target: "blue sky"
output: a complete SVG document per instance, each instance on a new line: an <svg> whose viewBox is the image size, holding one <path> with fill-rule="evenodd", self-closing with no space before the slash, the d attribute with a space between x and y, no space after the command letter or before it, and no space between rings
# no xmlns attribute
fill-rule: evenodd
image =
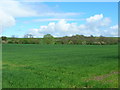
<svg viewBox="0 0 120 90"><path fill-rule="evenodd" d="M0 19L1 21L2 19L6 22L1 22L0 24L4 26L1 27L3 28L2 35L5 36L12 37L10 36L14 35L18 37L22 37L26 34L28 33L32 34L36 37L42 37L46 34L49 33L56 37L59 36L71 36L77 34L85 35L87 36L92 35L97 36L101 35L106 36L113 36L111 37L117 36L118 30L118 3L116 2L21 2L17 1L15 2L12 0L10 1L12 2L4 2L0 4L0 13L6 14ZM12 4L8 7L5 7L5 5L7 6L8 4ZM6 18L5 20L3 19Z"/></svg>

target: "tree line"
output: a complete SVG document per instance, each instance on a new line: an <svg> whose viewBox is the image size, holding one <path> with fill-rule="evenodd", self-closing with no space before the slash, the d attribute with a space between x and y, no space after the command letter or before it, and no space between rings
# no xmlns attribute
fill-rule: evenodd
<svg viewBox="0 0 120 90"><path fill-rule="evenodd" d="M5 36L0 37L2 38L2 43L5 44L71 44L86 45L109 45L118 44L119 40L117 37L106 37L102 36L96 37L92 35L91 36L77 35L70 36L58 37L57 38L52 36L51 34L47 34L43 36L45 37L41 38L33 38L33 36L28 34L23 38L19 38L13 37L9 38Z"/></svg>

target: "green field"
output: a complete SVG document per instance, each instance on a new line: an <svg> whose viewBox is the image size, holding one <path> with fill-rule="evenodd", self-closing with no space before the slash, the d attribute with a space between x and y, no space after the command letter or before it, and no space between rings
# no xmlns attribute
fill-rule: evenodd
<svg viewBox="0 0 120 90"><path fill-rule="evenodd" d="M116 45L53 45L25 44L4 44L3 47L3 88L117 88L118 86L118 50L118 46Z"/></svg>

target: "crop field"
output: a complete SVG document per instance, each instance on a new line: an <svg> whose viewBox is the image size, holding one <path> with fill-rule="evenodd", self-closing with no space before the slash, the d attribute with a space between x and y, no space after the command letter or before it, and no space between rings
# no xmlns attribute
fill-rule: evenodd
<svg viewBox="0 0 120 90"><path fill-rule="evenodd" d="M116 45L50 45L30 44L3 44L3 53L2 51L3 57L2 67L3 69L3 76L2 78L3 80L2 85L3 83L3 88L117 88L118 86L118 46Z"/></svg>

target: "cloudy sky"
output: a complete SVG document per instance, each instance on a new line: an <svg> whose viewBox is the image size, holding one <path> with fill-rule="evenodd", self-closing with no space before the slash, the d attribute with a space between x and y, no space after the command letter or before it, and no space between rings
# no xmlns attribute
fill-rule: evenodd
<svg viewBox="0 0 120 90"><path fill-rule="evenodd" d="M31 34L35 36L33 37L42 37L46 34L51 34L56 37L66 36L70 36L78 34L88 36L92 35L94 36L98 36L102 35L108 37L114 37L118 36L118 21L117 23L118 17L118 3L116 2L23 2L11 0L5 1L6 0L1 0L0 3L0 34L1 32L3 36L7 36L10 37L13 35L15 35L17 37L22 37L26 34L30 33Z"/></svg>

